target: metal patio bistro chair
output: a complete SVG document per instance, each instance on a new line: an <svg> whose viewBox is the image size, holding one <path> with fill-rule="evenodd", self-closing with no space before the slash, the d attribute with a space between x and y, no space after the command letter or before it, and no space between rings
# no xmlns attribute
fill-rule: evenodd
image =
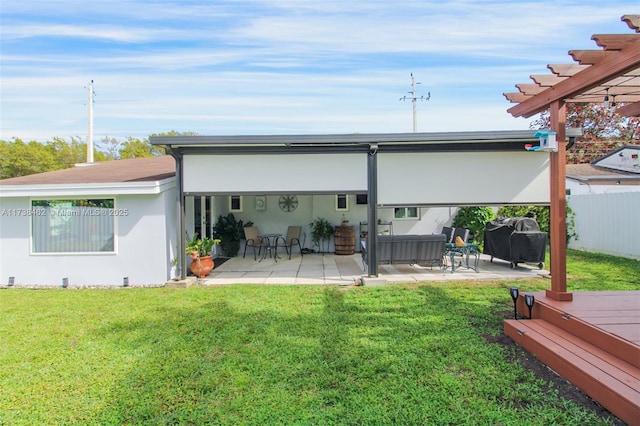
<svg viewBox="0 0 640 426"><path fill-rule="evenodd" d="M469 229L465 228L454 228L454 231L451 242L455 244L456 238L456 237L460 236L464 243L468 243L469 233Z"/></svg>
<svg viewBox="0 0 640 426"><path fill-rule="evenodd" d="M455 228L444 226L443 225L441 233L445 235L445 241L446 243L450 243L454 241L454 234Z"/></svg>
<svg viewBox="0 0 640 426"><path fill-rule="evenodd" d="M247 247L253 247L254 260L257 260L257 255L259 255L261 251L263 245L263 241L260 237L258 228L254 226L250 226L248 227L244 227L245 241L245 245L243 254L243 258L245 258ZM256 254L256 249L259 251Z"/></svg>
<svg viewBox="0 0 640 426"><path fill-rule="evenodd" d="M279 237L278 239L282 241L285 248L289 257L289 261L291 258L293 245L297 245L299 248L301 256L303 255L301 246L300 241L301 230L301 226L288 226L286 237Z"/></svg>

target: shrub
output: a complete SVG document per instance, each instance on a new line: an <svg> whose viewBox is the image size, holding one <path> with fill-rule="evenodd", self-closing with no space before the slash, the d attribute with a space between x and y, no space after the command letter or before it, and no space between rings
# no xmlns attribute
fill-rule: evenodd
<svg viewBox="0 0 640 426"><path fill-rule="evenodd" d="M483 241L486 224L495 218L495 214L492 208L484 206L470 206L459 208L452 224L453 227L464 227L470 230L472 241L477 244L482 245Z"/></svg>

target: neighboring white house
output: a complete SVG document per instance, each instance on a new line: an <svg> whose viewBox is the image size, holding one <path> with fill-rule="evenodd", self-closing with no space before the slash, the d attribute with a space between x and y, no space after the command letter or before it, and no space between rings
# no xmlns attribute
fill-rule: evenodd
<svg viewBox="0 0 640 426"><path fill-rule="evenodd" d="M566 169L566 186L568 195L620 192L640 191L640 145L627 145L617 149L610 153L587 164L567 164Z"/></svg>
<svg viewBox="0 0 640 426"><path fill-rule="evenodd" d="M0 278L6 286L11 276L17 285L60 286L65 278L70 286L123 285L126 279L130 285L155 285L164 283L169 277L171 265L177 249L175 161L171 156L122 160L79 165L73 168L15 178L0 180Z"/></svg>
<svg viewBox="0 0 640 426"><path fill-rule="evenodd" d="M575 216L575 232L578 238L569 241L569 248L640 259L640 223L638 219L640 208L640 146L633 145L622 147L588 164L567 165L567 187L568 193L567 202Z"/></svg>
<svg viewBox="0 0 640 426"><path fill-rule="evenodd" d="M153 145L165 145L172 156L111 161L0 181L0 279L5 285L11 276L16 284L60 286L65 278L70 285L123 285L126 277L130 285L159 285L171 278L172 259L179 259L185 273L184 241L195 233L210 236L218 216L233 212L237 219L254 222L263 233L284 233L288 225L302 225L304 247L313 248L309 224L319 216L338 226L344 218L354 227L357 237L364 230L380 233L423 234L438 232L451 223L458 205L549 204L549 153L527 151L524 147L537 142L533 131L502 131L492 132L325 135L235 136L151 138ZM361 223L382 223L372 227Z"/></svg>

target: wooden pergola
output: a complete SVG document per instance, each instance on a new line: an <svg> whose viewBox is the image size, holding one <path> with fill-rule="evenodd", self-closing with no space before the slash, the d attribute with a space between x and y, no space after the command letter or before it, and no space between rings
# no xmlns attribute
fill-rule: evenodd
<svg viewBox="0 0 640 426"><path fill-rule="evenodd" d="M557 152L550 153L550 197L551 289L546 291L546 296L554 300L569 301L573 299L572 293L567 292L566 275L566 201L565 193L566 163L566 103L606 103L622 116L633 117L640 116L640 15L624 15L621 19L636 33L624 34L599 34L591 37L602 50L570 50L569 54L577 64L551 64L547 66L552 74L530 76L533 83L516 85L518 92L503 94L510 101L517 104L507 110L515 117L530 117L546 110L550 111L551 130L555 132L558 143Z"/></svg>

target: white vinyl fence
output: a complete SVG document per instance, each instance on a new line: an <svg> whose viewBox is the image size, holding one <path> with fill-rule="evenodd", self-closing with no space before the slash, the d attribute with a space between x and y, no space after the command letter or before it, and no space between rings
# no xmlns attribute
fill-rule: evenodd
<svg viewBox="0 0 640 426"><path fill-rule="evenodd" d="M640 259L640 192L633 192L577 194L567 197L568 204L575 214L575 231L578 236L578 240L572 239L569 244L569 248L614 255L629 258Z"/></svg>

